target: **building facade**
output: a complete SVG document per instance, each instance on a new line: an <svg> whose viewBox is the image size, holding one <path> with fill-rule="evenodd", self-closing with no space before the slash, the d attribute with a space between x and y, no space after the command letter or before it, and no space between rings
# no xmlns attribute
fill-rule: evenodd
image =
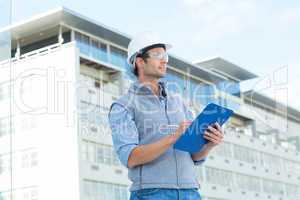
<svg viewBox="0 0 300 200"><path fill-rule="evenodd" d="M128 188L130 184L125 167L121 165L113 149L107 115L112 102L125 93L135 78L126 62L127 48L130 37L65 8L58 8L4 28L3 31L9 31L11 35L11 59L0 61L0 199L35 200L40 199L121 200L129 198ZM182 95L187 104L196 116L207 103L213 102L235 109L235 115L224 128L226 136L223 144L214 149L203 165L196 167L197 177L201 186L201 193L204 200L226 200L249 199L267 200L271 199L282 200L300 200L300 141L299 137L300 123L300 112L277 102L253 90L242 93L240 89L240 83L256 77L256 75L222 58L215 58L195 63L171 55L168 65L168 73L165 78L170 84L169 89Z"/></svg>

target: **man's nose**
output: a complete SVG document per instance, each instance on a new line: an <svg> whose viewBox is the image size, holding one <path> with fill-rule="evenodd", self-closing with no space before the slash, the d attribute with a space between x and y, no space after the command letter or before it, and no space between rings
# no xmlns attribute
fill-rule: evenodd
<svg viewBox="0 0 300 200"><path fill-rule="evenodd" d="M169 62L165 59L164 58L160 59L161 64L167 64Z"/></svg>

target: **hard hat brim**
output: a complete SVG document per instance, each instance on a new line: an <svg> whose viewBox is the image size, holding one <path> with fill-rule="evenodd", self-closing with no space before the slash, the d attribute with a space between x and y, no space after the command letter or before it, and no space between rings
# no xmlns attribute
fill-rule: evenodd
<svg viewBox="0 0 300 200"><path fill-rule="evenodd" d="M143 53L153 48L155 48L161 45L164 46L164 47L166 51L170 49L171 47L172 49L172 45L171 45L167 43L157 43L159 44L154 44L146 47L140 50L140 52L138 52L133 55L129 58L127 58L128 65L129 64L131 64L132 66L135 57L141 53Z"/></svg>

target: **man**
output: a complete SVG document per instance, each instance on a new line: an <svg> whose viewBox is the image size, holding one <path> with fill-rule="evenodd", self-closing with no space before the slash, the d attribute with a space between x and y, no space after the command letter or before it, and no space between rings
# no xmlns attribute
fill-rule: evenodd
<svg viewBox="0 0 300 200"><path fill-rule="evenodd" d="M145 199L172 200L201 200L198 190L199 186L195 174L195 166L202 163L212 148L222 142L223 136L223 132L218 124L213 127L209 127L204 136L209 142L198 152L192 155L190 153L174 149L173 145L184 132L191 122L186 119L191 119L187 108L180 97L168 91L164 83L159 80L166 75L166 67L168 60L168 56L167 51L171 46L162 41L153 33L143 33L132 40L128 47L128 61L133 67L134 72L138 80L133 83L127 93L111 105L109 116L109 121L111 128L114 147L121 161L128 169L128 175L132 183L130 190L131 194L130 199L133 200ZM177 126L178 128L174 130L171 129Z"/></svg>

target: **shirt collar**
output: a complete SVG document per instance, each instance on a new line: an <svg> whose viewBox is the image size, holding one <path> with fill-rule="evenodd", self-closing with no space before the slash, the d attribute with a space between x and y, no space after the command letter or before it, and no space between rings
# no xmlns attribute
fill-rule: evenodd
<svg viewBox="0 0 300 200"><path fill-rule="evenodd" d="M134 93L135 94L142 95L146 95L153 94L153 93L149 85L147 85L143 84L138 81L135 81L131 86L129 90L129 91ZM165 85L166 85L164 81L160 80L158 81L159 87L159 92L160 96L165 97L167 97L167 90Z"/></svg>

